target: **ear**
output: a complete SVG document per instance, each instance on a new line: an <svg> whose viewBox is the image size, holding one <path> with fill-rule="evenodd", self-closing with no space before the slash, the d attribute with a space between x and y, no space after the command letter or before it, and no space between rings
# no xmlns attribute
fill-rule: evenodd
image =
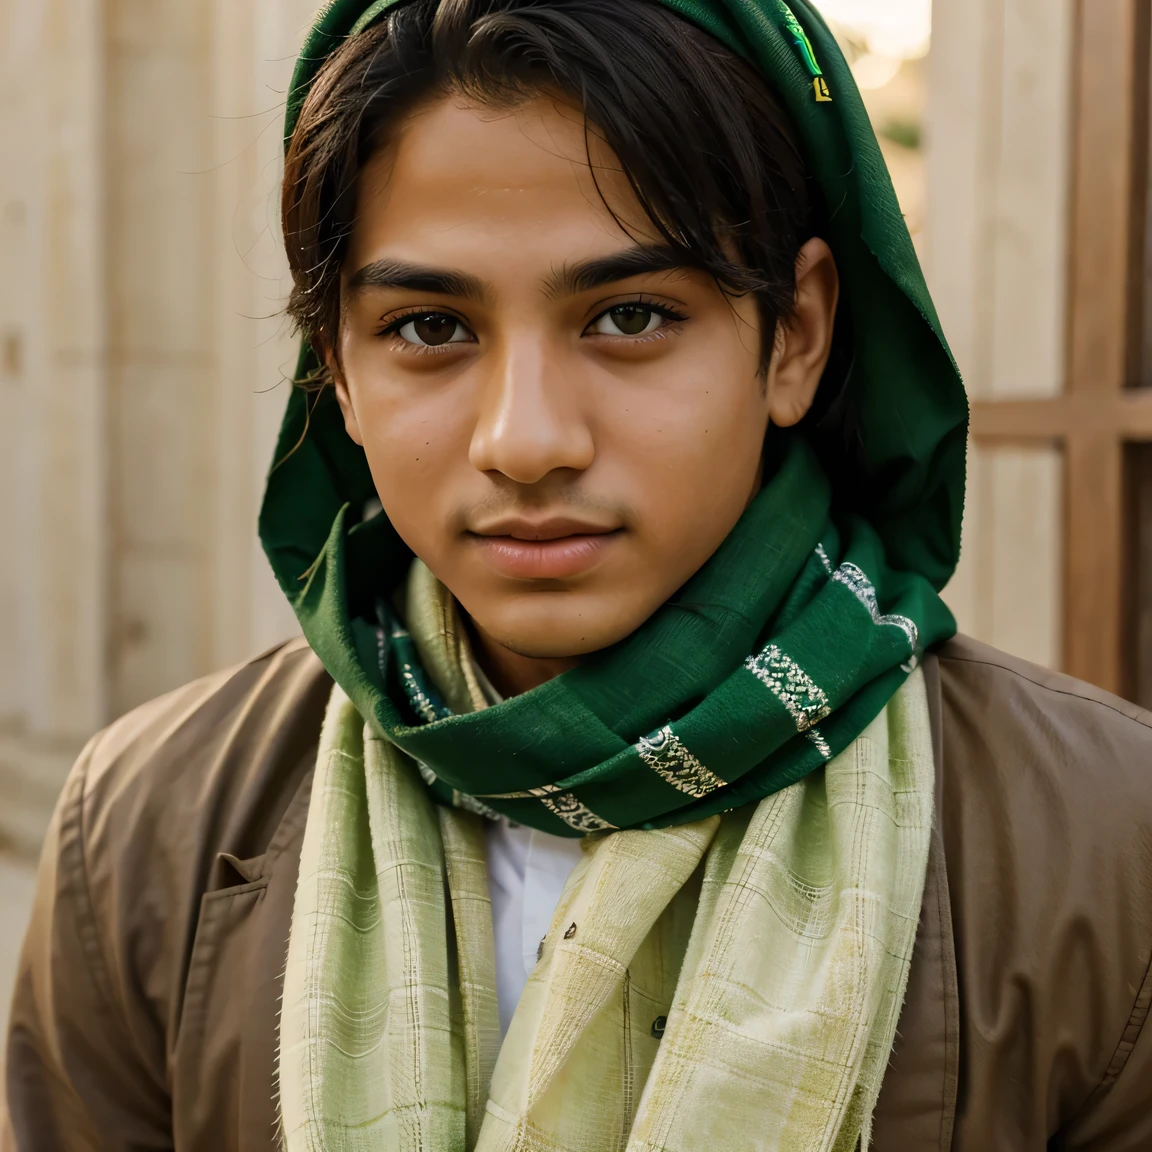
<svg viewBox="0 0 1152 1152"><path fill-rule="evenodd" d="M777 326L775 346L768 376L769 417L772 423L782 427L794 425L802 419L812 404L831 350L834 322L839 294L839 278L833 255L827 243L819 238L811 238L801 249L796 260L796 291L794 313Z"/></svg>
<svg viewBox="0 0 1152 1152"><path fill-rule="evenodd" d="M325 350L323 356L344 420L347 433L356 444L362 447L364 443L348 387L337 358L331 350Z"/></svg>

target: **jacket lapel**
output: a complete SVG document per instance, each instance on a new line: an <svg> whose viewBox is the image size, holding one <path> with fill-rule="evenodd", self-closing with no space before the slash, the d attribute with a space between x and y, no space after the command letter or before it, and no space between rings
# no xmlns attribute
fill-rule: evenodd
<svg viewBox="0 0 1152 1152"><path fill-rule="evenodd" d="M922 909L906 995L889 1064L874 1117L873 1152L947 1152L951 1147L956 1108L959 1065L959 993L947 872L941 833L943 747L939 666L935 655L925 657L923 668L928 698L936 773L935 814Z"/></svg>

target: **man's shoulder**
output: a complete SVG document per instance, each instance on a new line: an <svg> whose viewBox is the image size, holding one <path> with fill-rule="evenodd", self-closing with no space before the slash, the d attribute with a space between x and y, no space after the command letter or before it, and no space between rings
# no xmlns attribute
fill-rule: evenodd
<svg viewBox="0 0 1152 1152"><path fill-rule="evenodd" d="M935 649L939 669L942 737L945 773L949 776L949 760L993 764L1026 787L1045 786L1070 798L1092 798L1096 812L1152 819L1152 712L1075 678L1031 663L964 636L958 636Z"/></svg>
<svg viewBox="0 0 1152 1152"><path fill-rule="evenodd" d="M1043 859L1053 843L1094 855L1098 863L1108 852L1152 854L1152 713L1096 687L1007 654L961 635L936 649L938 665L943 792L941 806L946 828L967 814L971 844L976 821Z"/></svg>
<svg viewBox="0 0 1152 1152"><path fill-rule="evenodd" d="M1152 986L1152 714L1107 692L959 636L935 650L939 689L928 683L936 698L940 779L939 814L959 980L960 1033L966 1037L966 1102L957 1117L958 1131L1031 1130L1035 1098L1018 1087L1034 1077L1047 1102L1046 1125L1093 1124L1147 1108L1148 1040L1139 1040Z"/></svg>
<svg viewBox="0 0 1152 1152"><path fill-rule="evenodd" d="M78 762L62 803L73 802L89 858L113 855L119 862L134 855L132 845L167 855L188 850L196 860L215 849L243 856L261 852L314 756L331 681L304 640L294 638L238 666L199 679L130 711L94 737Z"/></svg>
<svg viewBox="0 0 1152 1152"><path fill-rule="evenodd" d="M990 693L992 698L1017 701L1028 699L1046 707L1061 706L1072 709L1076 714L1108 725L1133 721L1152 736L1152 712L1097 687L1007 653L967 636L958 635L933 650L945 681Z"/></svg>
<svg viewBox="0 0 1152 1152"><path fill-rule="evenodd" d="M289 641L235 668L190 683L123 716L91 740L67 779L45 842L31 926L26 940L12 1016L12 1064L31 1086L45 1076L71 1109L77 1086L117 1085L119 1105L134 1122L153 1117L158 1134L170 1128L174 1047L189 1003L196 1004L192 1037L209 1011L237 1014L260 983L226 970L240 958L258 973L275 973L282 962L295 875L289 867L271 900L277 860L293 858L307 816L308 786L331 684L319 661L302 641ZM267 937L249 934L238 951L223 951L232 931L254 922L247 914L272 906ZM189 975L196 955L207 965L224 964L225 980L204 978L193 1002ZM61 1080L99 1051L99 1072L89 1067L74 1083ZM108 1115L108 1099L94 1097L92 1116Z"/></svg>

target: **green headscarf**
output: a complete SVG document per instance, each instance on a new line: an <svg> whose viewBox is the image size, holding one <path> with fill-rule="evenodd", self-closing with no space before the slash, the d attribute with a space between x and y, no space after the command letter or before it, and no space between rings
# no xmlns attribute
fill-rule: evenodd
<svg viewBox="0 0 1152 1152"><path fill-rule="evenodd" d="M418 762L437 800L491 809L544 831L572 835L612 827L658 827L690 821L764 797L800 778L846 747L879 712L926 648L954 633L954 621L937 594L956 566L963 499L967 404L871 126L843 55L812 6L797 0L662 0L757 66L782 97L829 214L825 235L835 256L854 337L854 366L840 394L790 436L777 471L706 566L631 636L543 686L482 712L453 717L437 698L398 620L372 617L405 578L412 558L383 513L359 522L359 512L375 494L364 454L349 438L330 394L312 407L302 391L291 396L261 516L261 538L279 582L293 604L309 642L365 719ZM319 16L297 66L287 112L289 137L313 77L333 49L403 0L332 0ZM305 345L300 375L317 364Z"/></svg>

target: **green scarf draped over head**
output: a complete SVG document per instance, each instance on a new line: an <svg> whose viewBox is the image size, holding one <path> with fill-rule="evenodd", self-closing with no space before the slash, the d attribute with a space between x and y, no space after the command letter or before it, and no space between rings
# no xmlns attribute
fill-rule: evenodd
<svg viewBox="0 0 1152 1152"><path fill-rule="evenodd" d="M853 366L838 395L819 395L815 411L785 438L777 468L721 547L696 575L631 636L539 688L482 711L453 716L438 697L400 621L388 608L413 559L382 511L362 516L375 494L363 451L347 437L334 397L292 394L261 514L261 536L272 566L314 650L371 728L414 759L438 802L498 813L547 832L570 836L614 828L659 828L695 821L766 797L805 776L847 747L883 709L927 648L954 633L954 621L937 594L957 563L968 408L866 112L835 39L805 0L662 0L757 66L782 97L829 217L825 235L835 255L853 338ZM297 66L287 114L289 136L312 79L332 49L402 0L331 0L320 15ZM305 345L300 376L317 364Z"/></svg>

